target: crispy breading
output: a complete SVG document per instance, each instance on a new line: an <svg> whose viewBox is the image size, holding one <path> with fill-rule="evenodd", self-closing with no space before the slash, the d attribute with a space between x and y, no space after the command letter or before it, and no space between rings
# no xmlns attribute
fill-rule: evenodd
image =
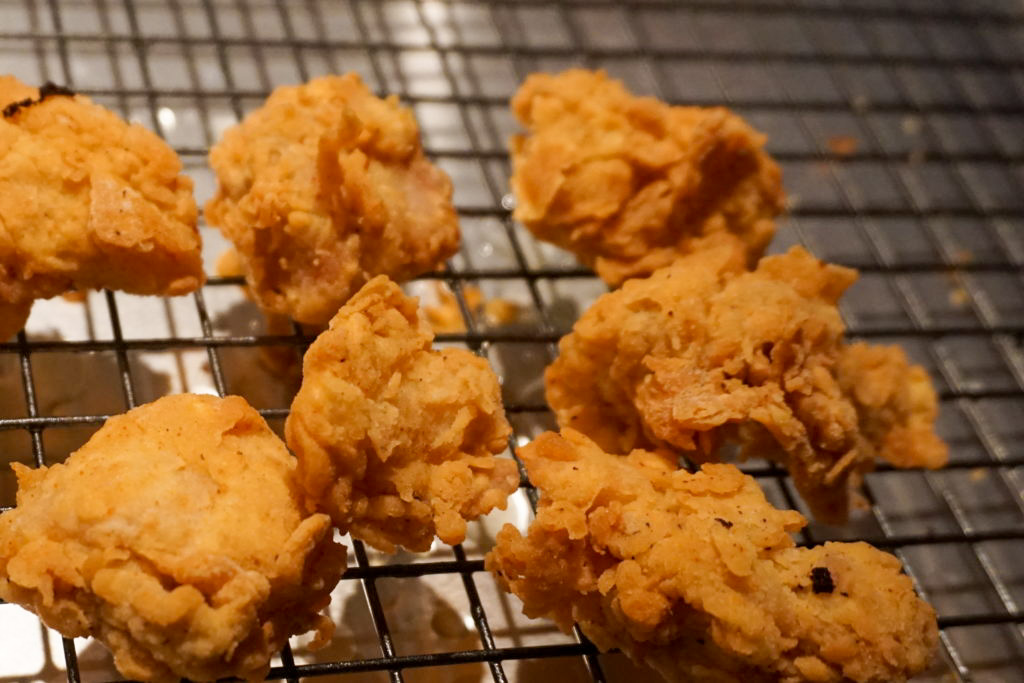
<svg viewBox="0 0 1024 683"><path fill-rule="evenodd" d="M546 372L547 399L562 426L581 430L610 452L626 452L637 447L670 447L701 463L720 458L724 444L739 443L741 457L768 457L785 465L817 518L838 524L847 518L851 491L879 457L898 467L940 467L947 461L947 446L933 433L938 401L926 373L893 347L846 346L836 301L857 276L853 270L822 263L797 246L784 255L764 258L755 271L745 272L739 250L721 247L690 255L644 279L628 282L618 291L601 296L560 342L560 355Z"/></svg>
<svg viewBox="0 0 1024 683"><path fill-rule="evenodd" d="M869 444L880 444L877 448L885 460L897 467L919 467L938 468L945 465L948 457L947 448L935 434L934 422L938 412L937 397L927 372L920 366L909 364L903 350L897 346L875 346L860 342L844 346L837 365L837 375L842 392L857 408L860 430Z"/></svg>
<svg viewBox="0 0 1024 683"><path fill-rule="evenodd" d="M142 295L180 295L197 289L204 281L192 180L181 174L182 164L171 148L156 135L137 124L130 124L82 95L71 96L48 90L43 94L10 76L0 76L0 107L6 107L0 123L0 301L15 303L51 297L70 289L116 289Z"/></svg>
<svg viewBox="0 0 1024 683"><path fill-rule="evenodd" d="M538 237L571 251L609 284L616 285L631 277L643 276L674 261L680 254L729 240L743 247L751 264L761 255L775 232L774 217L784 209L780 168L763 150L764 137L727 109L672 106L650 97L635 97L603 71L572 69L557 75L534 74L527 78L511 102L514 114L530 132L510 140L514 170L511 181L516 197L515 217Z"/></svg>
<svg viewBox="0 0 1024 683"><path fill-rule="evenodd" d="M398 545L414 551L428 550L435 534L450 545L464 541L467 520L504 506L520 480L513 460L494 457L505 449L511 430L503 411L499 381L485 360L461 349L431 350L433 335L428 324L418 316L417 300L405 296L386 276L378 276L365 285L335 316L328 329L313 342L303 360L303 384L294 401L286 425L286 440L299 460L299 475L311 499L317 500L339 528L389 553Z"/></svg>
<svg viewBox="0 0 1024 683"><path fill-rule="evenodd" d="M32 305L31 301L11 304L0 302L0 343L7 341L23 328L30 314Z"/></svg>
<svg viewBox="0 0 1024 683"><path fill-rule="evenodd" d="M807 523L797 511L773 509L754 480L731 465L708 464L697 474L678 469L666 454L637 450L626 456L609 455L580 433L565 429L562 436L547 432L517 452L541 493L536 516L525 537L512 525L505 525L484 564L502 587L522 599L526 616L551 618L567 633L575 622L602 651L618 647L635 660L650 665L669 681L830 681L887 682L904 680L927 666L939 638L934 610L915 595L911 579L901 574L899 560L864 543L829 543L813 548L797 548L790 536Z"/></svg>
<svg viewBox="0 0 1024 683"><path fill-rule="evenodd" d="M205 208L205 215L238 249L249 285L262 308L314 325L325 325L345 301L373 276L383 273L400 282L437 267L458 249L459 234L449 177L424 157L412 111L399 105L394 95L383 100L373 96L356 74L318 78L304 85L277 88L262 107L225 133L222 140L211 150L210 163L219 178L218 192Z"/></svg>
<svg viewBox="0 0 1024 683"><path fill-rule="evenodd" d="M326 640L333 626L321 613L345 567L345 548L334 542L329 518L322 514L307 515L294 459L256 411L239 397L169 396L111 419L63 464L34 470L14 463L19 483L16 508L0 516L0 597L36 612L45 623L69 637L94 636L111 648L118 668L126 677L148 681L211 680L231 675L261 681L272 657L291 635L314 629Z"/></svg>

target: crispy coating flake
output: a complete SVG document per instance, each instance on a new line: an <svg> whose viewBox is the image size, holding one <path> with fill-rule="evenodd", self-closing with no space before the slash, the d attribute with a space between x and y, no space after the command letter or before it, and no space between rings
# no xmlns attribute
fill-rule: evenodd
<svg viewBox="0 0 1024 683"><path fill-rule="evenodd" d="M727 240L743 246L751 263L757 260L775 232L774 217L785 207L779 167L762 150L764 138L726 108L674 107L650 97L636 97L602 71L570 70L558 75L536 74L529 76L512 100L513 112L530 133L511 139L514 173L511 182L517 201L515 216L539 238L566 248L613 286L631 277L644 276L693 250Z"/></svg>
<svg viewBox="0 0 1024 683"><path fill-rule="evenodd" d="M232 675L254 680L264 678L271 658L291 635L315 629L325 641L333 626L321 613L345 567L345 548L334 542L329 517L321 514L307 515L295 472L296 462L260 416L243 399L177 394L112 418L64 464L34 470L14 463L19 482L16 509L0 516L0 598L21 604L68 637L95 636L112 650L117 668L127 677L148 681L211 680Z"/></svg>
<svg viewBox="0 0 1024 683"><path fill-rule="evenodd" d="M127 122L81 95L68 96L60 89L48 89L46 97L10 76L0 76L0 106L6 109L0 124L0 301L15 303L55 296L67 290L108 288L146 295L180 295L196 290L204 281L192 181L181 173L182 163L169 146L149 130Z"/></svg>
<svg viewBox="0 0 1024 683"><path fill-rule="evenodd" d="M645 280L628 281L620 290L601 296L560 343L560 355L546 372L547 399L562 426L580 430L610 452L626 452L637 447L670 447L700 462L718 459L724 443L740 443L742 457L769 457L787 466L816 517L828 522L841 523L848 514L850 493L878 457L898 467L940 467L947 461L947 446L933 433L938 401L925 370L909 364L900 348L845 344L836 300L856 278L855 271L821 263L801 248L763 259L754 272L743 272L741 255L735 249L720 247L684 257Z"/></svg>
<svg viewBox="0 0 1024 683"><path fill-rule="evenodd" d="M580 433L565 429L562 437L548 432L518 451L534 484L542 491L537 514L525 537L511 525L505 525L485 563L502 587L522 599L526 616L551 618L567 632L575 621L601 650L620 647L634 660L648 664L670 681L900 681L926 668L938 641L935 611L916 596L910 579L900 573L899 560L864 543L830 543L812 548L796 548L789 534L807 524L799 512L772 508L754 480L731 465L708 464L696 475L679 469L665 455L637 449L627 456L609 455Z"/></svg>
<svg viewBox="0 0 1024 683"><path fill-rule="evenodd" d="M11 304L0 302L0 344L12 337L23 328L30 314L32 305L31 301L26 302Z"/></svg>
<svg viewBox="0 0 1024 683"><path fill-rule="evenodd" d="M431 350L433 332L418 315L417 300L405 296L396 284L380 275L365 285L338 313L306 353L303 365L303 384L292 405L286 428L287 442L298 458L301 479L311 499L318 500L339 528L389 553L399 544L413 551L427 551L435 534L450 545L464 541L467 520L504 506L519 482L516 464L510 459L493 457L504 450L511 430L503 411L498 380L486 361L462 349Z"/></svg>
<svg viewBox="0 0 1024 683"><path fill-rule="evenodd" d="M382 100L372 95L356 74L318 78L304 85L276 88L263 107L226 132L209 156L220 183L216 195L205 207L206 217L238 248L249 284L261 307L308 324L325 325L344 302L374 275L385 274L400 282L437 267L458 249L459 235L449 177L424 157L413 112L400 106L394 96Z"/></svg>

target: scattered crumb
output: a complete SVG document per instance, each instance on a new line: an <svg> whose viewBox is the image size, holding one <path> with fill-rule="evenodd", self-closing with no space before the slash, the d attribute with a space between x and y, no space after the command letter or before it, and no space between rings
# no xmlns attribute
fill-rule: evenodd
<svg viewBox="0 0 1024 683"><path fill-rule="evenodd" d="M851 100L851 102L853 109L859 112L863 112L870 108L870 100L865 94L856 94Z"/></svg>
<svg viewBox="0 0 1024 683"><path fill-rule="evenodd" d="M901 123L901 128L906 135L915 136L921 133L922 125L921 117L910 115L904 117Z"/></svg>
<svg viewBox="0 0 1024 683"><path fill-rule="evenodd" d="M242 265L239 253L233 248L229 248L221 253L216 262L215 269L218 276L223 277L236 277L244 275L244 271Z"/></svg>
<svg viewBox="0 0 1024 683"><path fill-rule="evenodd" d="M462 290L467 306L474 316L482 316L489 326L499 326L511 324L518 320L521 312L519 304L506 299L498 298L487 300L477 286L465 285ZM428 321L435 333L457 333L466 331L464 320L455 295L445 284L438 281L435 285L439 304L423 307Z"/></svg>
<svg viewBox="0 0 1024 683"><path fill-rule="evenodd" d="M464 332L466 329L458 302L453 292L445 284L435 281L434 285L439 303L433 306L424 306L423 309L428 321L435 333L453 333ZM478 288L472 285L466 285L463 289L463 294L470 309L474 308L474 302L478 303L482 296Z"/></svg>
<svg viewBox="0 0 1024 683"><path fill-rule="evenodd" d="M958 285L949 291L949 304L957 308L961 308L967 305L969 301L969 296L966 290L962 286Z"/></svg>
<svg viewBox="0 0 1024 683"><path fill-rule="evenodd" d="M838 157L849 157L855 154L858 148L859 142L857 138L847 135L835 135L829 137L827 141L827 146L831 154Z"/></svg>
<svg viewBox="0 0 1024 683"><path fill-rule="evenodd" d="M953 262L959 265L973 263L975 256L971 250L964 248L960 248L955 250L952 256Z"/></svg>
<svg viewBox="0 0 1024 683"><path fill-rule="evenodd" d="M86 303L88 296L88 290L72 290L65 292L61 295L64 300L71 303Z"/></svg>
<svg viewBox="0 0 1024 683"><path fill-rule="evenodd" d="M518 320L520 313L520 308L517 303L504 299L496 298L486 302L484 306L484 316L489 325L496 326L506 325L514 323Z"/></svg>
<svg viewBox="0 0 1024 683"><path fill-rule="evenodd" d="M969 473L969 477L971 481L976 483L987 479L989 473L987 468L983 467L977 467L971 469Z"/></svg>

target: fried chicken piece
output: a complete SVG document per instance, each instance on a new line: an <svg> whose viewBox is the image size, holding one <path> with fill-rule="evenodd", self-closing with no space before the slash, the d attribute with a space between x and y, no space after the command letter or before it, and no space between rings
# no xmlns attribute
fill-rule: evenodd
<svg viewBox="0 0 1024 683"><path fill-rule="evenodd" d="M31 312L32 302L28 302L11 304L0 302L0 343L7 341L23 328Z"/></svg>
<svg viewBox="0 0 1024 683"><path fill-rule="evenodd" d="M739 443L741 457L768 457L786 466L817 519L838 524L847 518L851 491L879 457L897 467L941 467L948 458L946 445L933 433L938 401L925 370L909 364L899 348L846 345L836 301L857 276L854 270L824 264L797 246L784 255L764 258L754 272L744 272L741 252L724 246L684 257L674 264L598 299L560 343L560 355L546 372L547 399L562 426L578 429L610 452L625 452L638 447L669 447L700 463L718 459L726 443Z"/></svg>
<svg viewBox="0 0 1024 683"><path fill-rule="evenodd" d="M513 460L493 457L504 450L511 430L504 413L498 380L485 360L461 349L431 350L433 335L428 324L419 318L416 300L405 296L386 276L378 276L365 285L340 311L310 347L303 361L303 384L292 405L286 425L286 441L299 460L300 478L310 498L319 502L339 528L388 553L398 544L414 551L427 551L435 534L450 545L464 541L467 521L497 508L503 509L520 480Z"/></svg>
<svg viewBox="0 0 1024 683"><path fill-rule="evenodd" d="M183 174L180 159L163 140L137 124L128 124L110 111L81 96L48 84L40 92L7 75L0 77L0 107L4 107L0 128L0 302L17 303L55 296L71 289L116 289L143 295L181 295L197 289L204 281L192 181Z"/></svg>
<svg viewBox="0 0 1024 683"><path fill-rule="evenodd" d="M307 324L325 325L345 301L373 276L381 273L401 282L437 267L458 249L459 234L449 177L424 157L413 112L400 106L394 96L382 100L372 95L356 74L317 78L304 85L277 88L262 107L231 129L211 151L210 162L219 179L218 192L205 208L206 219L232 241L240 254L249 286L263 308Z"/></svg>
<svg viewBox="0 0 1024 683"><path fill-rule="evenodd" d="M900 573L899 560L864 543L829 543L813 548L797 548L790 536L807 523L797 511L773 509L754 480L731 465L708 464L697 474L677 469L670 456L638 449L626 456L609 455L577 431L565 430L562 436L548 432L518 451L541 495L536 516L524 538L513 525L505 525L484 564L502 587L522 599L526 616L551 618L567 633L575 621L601 650L619 647L635 661L649 664L668 681L898 681L925 669L938 642L935 611L916 596L910 579Z"/></svg>
<svg viewBox="0 0 1024 683"><path fill-rule="evenodd" d="M761 255L775 232L774 218L785 207L779 167L763 150L764 137L727 109L671 106L651 97L635 97L603 71L572 69L558 75L532 74L512 99L513 112L530 133L510 140L514 170L511 181L517 202L515 217L538 237L571 251L611 286L651 272L696 249L729 240L743 247L751 264Z"/></svg>
<svg viewBox="0 0 1024 683"><path fill-rule="evenodd" d="M329 518L322 514L306 515L294 459L256 411L239 397L169 396L111 419L64 464L34 469L14 464L19 483L17 508L0 516L0 597L25 606L67 637L95 636L112 650L118 670L127 677L168 683L184 677L208 681L231 675L261 681L272 657L291 635L315 629L325 641L333 626L321 613L345 567L345 548L334 542Z"/></svg>

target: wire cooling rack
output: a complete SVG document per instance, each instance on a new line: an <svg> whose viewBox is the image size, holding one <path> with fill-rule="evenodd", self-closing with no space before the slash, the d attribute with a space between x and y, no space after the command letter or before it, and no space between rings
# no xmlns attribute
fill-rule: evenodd
<svg viewBox="0 0 1024 683"><path fill-rule="evenodd" d="M0 69L31 83L62 82L160 133L181 154L203 202L215 185L204 159L210 144L277 86L331 72L358 71L379 93L396 93L416 111L429 155L454 179L465 244L447 271L423 277L407 287L429 303L443 285L455 293L466 332L440 335L440 342L469 348L488 358L503 379L506 405L520 444L554 424L543 403L541 376L559 337L604 287L563 252L535 241L509 218L507 138L515 129L506 101L527 73L579 65L605 68L637 91L675 102L729 105L769 135L793 203L772 251L801 242L822 258L861 268L862 276L841 304L852 336L900 344L931 372L942 396L941 433L952 446L952 463L939 473L881 469L867 478L872 507L842 529L811 524L801 542L862 538L895 553L941 617L941 657L921 680L1024 681L1024 481L1024 353L1024 6L1020 2L925 0L631 2L573 1L165 0L0 0ZM233 279L213 277L195 296L168 300L93 292L83 303L58 299L37 304L24 334L0 346L0 463L53 464L83 443L108 416L176 390L242 394L279 430L295 387L295 363L310 338L300 330L269 329ZM330 607L339 632L327 650L311 654L298 638L274 661L273 680L412 681L578 681L652 680L618 655L598 655L590 644L520 615L516 599L502 594L482 568L482 556L502 520L525 525L531 515L525 488L512 499L510 510L473 525L467 544L419 555L382 556L354 543L354 560ZM0 604L0 681L119 680L107 653L90 641L65 641L15 605ZM778 506L801 506L783 472L760 462L746 464ZM470 288L517 304L518 319L497 324L467 302ZM204 225L204 257L210 269L226 243ZM7 471L0 475L0 510L12 507L14 483Z"/></svg>

